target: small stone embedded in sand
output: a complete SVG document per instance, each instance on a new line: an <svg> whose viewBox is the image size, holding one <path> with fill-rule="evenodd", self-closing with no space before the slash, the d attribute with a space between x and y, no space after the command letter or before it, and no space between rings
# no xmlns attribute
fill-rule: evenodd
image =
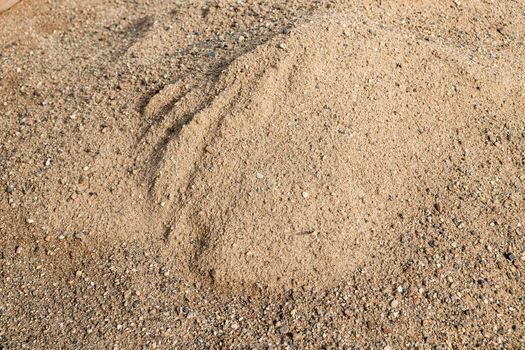
<svg viewBox="0 0 525 350"><path fill-rule="evenodd" d="M397 308L399 305L399 303L397 299L393 299L390 304L391 307L393 308Z"/></svg>
<svg viewBox="0 0 525 350"><path fill-rule="evenodd" d="M258 179L262 179L266 176L264 174L258 171L256 171L256 178Z"/></svg>
<svg viewBox="0 0 525 350"><path fill-rule="evenodd" d="M515 256L512 251L511 253L510 251L506 253L505 254L506 259L512 262L512 261L516 260L516 256Z"/></svg>
<svg viewBox="0 0 525 350"><path fill-rule="evenodd" d="M21 254L23 252L23 248L21 246L17 246L15 250L16 254Z"/></svg>
<svg viewBox="0 0 525 350"><path fill-rule="evenodd" d="M26 223L31 224L35 223L33 222L35 221L31 218L27 218L26 221Z"/></svg>
<svg viewBox="0 0 525 350"><path fill-rule="evenodd" d="M11 185L8 185L6 189L6 192L10 194L13 193L14 189L15 188Z"/></svg>
<svg viewBox="0 0 525 350"><path fill-rule="evenodd" d="M310 195L309 194L307 191L303 191L302 193L302 197L305 199L309 198Z"/></svg>
<svg viewBox="0 0 525 350"><path fill-rule="evenodd" d="M280 327L278 331L280 332L278 333L285 334L289 332L289 330L288 326L284 325Z"/></svg>
<svg viewBox="0 0 525 350"><path fill-rule="evenodd" d="M74 238L82 241L85 239L85 234L82 232L75 232L74 234Z"/></svg>

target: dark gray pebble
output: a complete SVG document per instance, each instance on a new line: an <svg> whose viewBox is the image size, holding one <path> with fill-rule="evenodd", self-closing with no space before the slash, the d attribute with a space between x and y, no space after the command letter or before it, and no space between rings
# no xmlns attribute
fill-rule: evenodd
<svg viewBox="0 0 525 350"><path fill-rule="evenodd" d="M507 252L505 255L505 257L508 259L506 260L512 261L516 260L516 256L511 252Z"/></svg>

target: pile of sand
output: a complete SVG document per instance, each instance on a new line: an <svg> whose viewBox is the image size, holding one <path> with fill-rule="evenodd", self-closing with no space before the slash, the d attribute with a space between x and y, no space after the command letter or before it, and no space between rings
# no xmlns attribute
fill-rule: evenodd
<svg viewBox="0 0 525 350"><path fill-rule="evenodd" d="M361 349L524 348L525 176L525 44L525 5L517 2L318 0L120 1L24 0L0 16L0 293L0 348L239 349Z"/></svg>
<svg viewBox="0 0 525 350"><path fill-rule="evenodd" d="M222 283L261 284L276 287L305 284L326 287L335 284L375 257L379 248L401 234L390 230L396 221L420 210L426 205L418 196L428 189L444 189L452 179L447 175L454 167L454 159L482 154L486 139L482 118L493 104L503 109L506 94L520 94L519 77L513 77L502 63L497 69L484 63L483 56L436 41L422 40L403 30L339 15L323 15L303 19L299 24L238 53L210 72L177 77L144 101L133 94L118 93L120 87L90 96L85 108L78 110L78 95L73 101L75 110L62 101L62 115L55 122L56 144L64 144L76 158L41 162L48 180L29 215L40 213L39 222L56 231L85 232L99 240L119 243L131 240L158 242L179 269ZM155 42L158 47L170 47L150 29L154 24L148 18L134 22L131 32L138 37L110 55L120 70L145 52L147 62L154 51L140 49ZM71 75L65 70L58 79L67 89L69 77L100 89L101 79L86 80L82 74ZM81 63L74 62L71 69L83 70ZM87 132L82 123L93 126ZM136 113L129 107L138 104Z"/></svg>
<svg viewBox="0 0 525 350"><path fill-rule="evenodd" d="M393 222L417 209L410 200L428 188L444 188L448 182L446 171L451 155L446 149L457 143L458 131L482 144L482 135L473 128L478 100L482 95L476 82L483 79L486 87L491 78L483 76L483 68L457 49L416 40L407 34L372 24L366 26L346 18L323 17L310 20L294 29L290 35L279 36L236 59L214 80L195 83L190 78L168 86L152 99L144 111L157 122L146 131L148 162L144 162L150 200L163 206L154 216L161 225L172 249L191 253L186 257L190 268L217 281L259 283L272 286L299 284L329 286L341 280L374 253L378 244L392 236L387 230Z"/></svg>

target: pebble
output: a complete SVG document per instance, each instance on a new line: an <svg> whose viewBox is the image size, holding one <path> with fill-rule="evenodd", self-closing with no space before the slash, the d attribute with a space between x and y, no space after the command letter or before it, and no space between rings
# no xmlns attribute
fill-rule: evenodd
<svg viewBox="0 0 525 350"><path fill-rule="evenodd" d="M516 257L513 253L509 251L509 253L508 251L505 255L506 259L510 261L514 261L516 258Z"/></svg>
<svg viewBox="0 0 525 350"><path fill-rule="evenodd" d="M398 286L397 288L397 292L401 294L402 292L403 294L403 287L402 286Z"/></svg>
<svg viewBox="0 0 525 350"><path fill-rule="evenodd" d="M256 175L255 173L257 179L263 179L265 176L263 173L256 171Z"/></svg>
<svg viewBox="0 0 525 350"><path fill-rule="evenodd" d="M34 220L30 218L27 218L26 221L26 223L31 224L35 223L34 222Z"/></svg>
<svg viewBox="0 0 525 350"><path fill-rule="evenodd" d="M213 51L209 51L208 53L208 57L212 58L216 57L216 52L212 50Z"/></svg>
<svg viewBox="0 0 525 350"><path fill-rule="evenodd" d="M309 193L305 191L303 192L302 193L303 198L307 199L309 197Z"/></svg>
<svg viewBox="0 0 525 350"><path fill-rule="evenodd" d="M15 250L16 254L21 254L23 252L23 248L21 246L17 246Z"/></svg>
<svg viewBox="0 0 525 350"><path fill-rule="evenodd" d="M130 298L131 297L133 293L132 290L127 290L124 294L124 299L126 299L126 300Z"/></svg>
<svg viewBox="0 0 525 350"><path fill-rule="evenodd" d="M391 307L393 308L397 308L399 306L399 302L395 299L393 299L390 304Z"/></svg>
<svg viewBox="0 0 525 350"><path fill-rule="evenodd" d="M282 325L279 329L279 333L284 334L288 333L289 332L289 328L285 325L283 327Z"/></svg>
<svg viewBox="0 0 525 350"><path fill-rule="evenodd" d="M6 189L6 192L9 193L13 193L14 189L15 188L11 185L8 185Z"/></svg>
<svg viewBox="0 0 525 350"><path fill-rule="evenodd" d="M290 33L290 29L288 27L284 27L282 31L282 33L286 35Z"/></svg>
<svg viewBox="0 0 525 350"><path fill-rule="evenodd" d="M281 43L280 45L279 43L279 48L285 50L287 49L287 45L285 43Z"/></svg>
<svg viewBox="0 0 525 350"><path fill-rule="evenodd" d="M81 232L78 232L74 233L74 238L77 239L82 240L80 241L84 240L85 236L85 234Z"/></svg>

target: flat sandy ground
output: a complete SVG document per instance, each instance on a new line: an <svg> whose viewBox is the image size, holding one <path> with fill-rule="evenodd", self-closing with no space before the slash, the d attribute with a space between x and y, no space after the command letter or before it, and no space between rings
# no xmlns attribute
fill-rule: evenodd
<svg viewBox="0 0 525 350"><path fill-rule="evenodd" d="M24 0L0 17L0 349L525 349L525 3L518 1L294 1Z"/></svg>

